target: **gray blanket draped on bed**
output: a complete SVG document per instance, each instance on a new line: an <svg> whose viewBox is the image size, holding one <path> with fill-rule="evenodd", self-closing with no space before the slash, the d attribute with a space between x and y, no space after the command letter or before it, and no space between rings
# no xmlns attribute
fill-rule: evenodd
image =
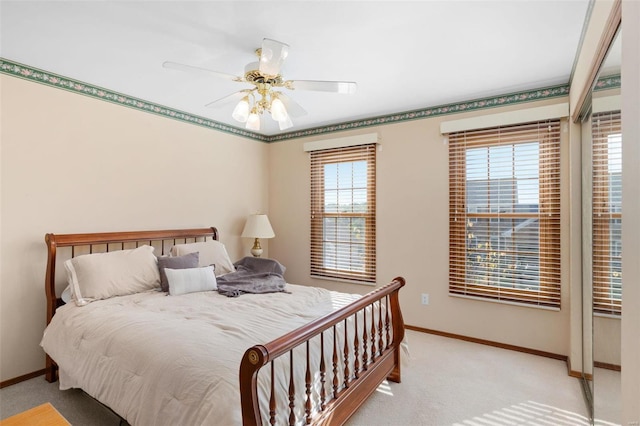
<svg viewBox="0 0 640 426"><path fill-rule="evenodd" d="M252 257L245 257L234 263L236 271L217 277L217 282L218 292L229 297L236 297L246 293L258 293L283 292L286 284L283 275L286 269L284 266L275 260L271 259Z"/></svg>

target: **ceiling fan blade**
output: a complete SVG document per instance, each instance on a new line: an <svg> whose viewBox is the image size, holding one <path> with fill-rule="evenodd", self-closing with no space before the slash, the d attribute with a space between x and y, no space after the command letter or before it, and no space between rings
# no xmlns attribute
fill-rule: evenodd
<svg viewBox="0 0 640 426"><path fill-rule="evenodd" d="M279 75L281 66L288 54L289 45L272 39L265 38L262 43L259 70L263 75L272 76Z"/></svg>
<svg viewBox="0 0 640 426"><path fill-rule="evenodd" d="M294 117L294 118L303 116L307 114L307 111L295 101L285 94L281 92L278 92L278 98L281 100L285 107L289 116Z"/></svg>
<svg viewBox="0 0 640 426"><path fill-rule="evenodd" d="M250 89L246 89L231 94L211 102L205 105L205 107L216 108L224 106L234 102L238 102L244 97L248 95L252 90Z"/></svg>
<svg viewBox="0 0 640 426"><path fill-rule="evenodd" d="M286 88L297 90L302 90L321 91L345 94L354 94L357 89L357 83L353 82L337 81L325 81L303 80L290 80L285 83Z"/></svg>
<svg viewBox="0 0 640 426"><path fill-rule="evenodd" d="M243 78L234 75L202 68L169 61L166 61L162 64L164 68L173 69L189 72L195 72L215 76L217 77L240 82L244 81Z"/></svg>

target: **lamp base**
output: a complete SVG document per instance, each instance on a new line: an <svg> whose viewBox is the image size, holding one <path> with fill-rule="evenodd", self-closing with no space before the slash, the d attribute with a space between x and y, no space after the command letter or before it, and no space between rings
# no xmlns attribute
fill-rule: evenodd
<svg viewBox="0 0 640 426"><path fill-rule="evenodd" d="M252 246L251 252L254 257L261 257L263 250L261 247L260 243L259 238L255 238L253 248Z"/></svg>

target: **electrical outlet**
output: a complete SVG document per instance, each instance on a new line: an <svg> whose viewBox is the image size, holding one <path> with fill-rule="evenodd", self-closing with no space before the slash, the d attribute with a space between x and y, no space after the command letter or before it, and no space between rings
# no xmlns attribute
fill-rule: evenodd
<svg viewBox="0 0 640 426"><path fill-rule="evenodd" d="M422 305L428 305L429 303L429 294L423 293L421 296L421 301Z"/></svg>

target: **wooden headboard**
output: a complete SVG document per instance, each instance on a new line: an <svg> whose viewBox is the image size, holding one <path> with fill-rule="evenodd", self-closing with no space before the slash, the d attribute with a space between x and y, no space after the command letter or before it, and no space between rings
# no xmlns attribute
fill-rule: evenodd
<svg viewBox="0 0 640 426"><path fill-rule="evenodd" d="M156 247L156 255L166 255L176 243L202 241L209 239L218 240L218 230L214 227L209 228L147 231L96 233L70 234L59 234L47 233L44 238L48 248L48 255L45 285L47 304L47 325L51 320L57 307L64 303L56 295L56 287L55 283L57 247L71 247L71 257L75 257L77 249L83 249L82 254L97 252L106 252L138 247L139 245L146 244Z"/></svg>
<svg viewBox="0 0 640 426"><path fill-rule="evenodd" d="M64 303L56 294L56 274L57 248L66 247L71 247L70 258L83 254L98 252L106 252L138 247L140 245L147 244L156 247L156 255L166 255L176 243L203 241L209 239L218 240L218 232L215 227L205 228L169 230L121 232L68 234L60 234L46 233L45 240L48 249L47 268L45 278L45 286L47 305L47 324L49 324L55 313L56 309ZM46 358L45 376L48 383L57 380L57 366L47 353Z"/></svg>

